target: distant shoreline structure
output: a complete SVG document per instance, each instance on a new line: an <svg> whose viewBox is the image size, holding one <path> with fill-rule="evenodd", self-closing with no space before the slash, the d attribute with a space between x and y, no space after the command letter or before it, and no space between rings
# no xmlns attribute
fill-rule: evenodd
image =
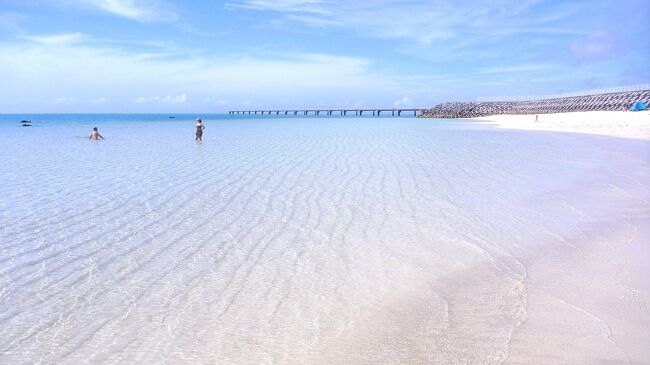
<svg viewBox="0 0 650 365"><path fill-rule="evenodd" d="M437 118L470 118L504 114L540 114L593 111L625 111L637 101L644 102L647 106L650 102L650 84L615 88L585 91L581 92L552 95L545 97L509 97L479 98L474 102L447 102L436 105L422 113L420 117Z"/></svg>
<svg viewBox="0 0 650 365"><path fill-rule="evenodd" d="M365 112L366 115L381 116L381 114L395 116L410 115L417 116L427 110L426 108L363 108L359 109L299 109L261 110L239 110L229 111L228 114L233 115L296 115L308 116L309 115L318 116L322 114L328 116L338 115L345 116L354 114L356 116L363 116Z"/></svg>
<svg viewBox="0 0 650 365"><path fill-rule="evenodd" d="M635 85L601 89L597 89L541 96L512 96L478 97L476 101L464 102L446 102L438 104L430 108L327 108L232 110L227 113L232 116L243 115L326 116L346 116L350 115L359 116L367 115L378 116L414 116L428 118L471 118L503 114L541 114L590 111L625 111L636 102L640 101L650 105L650 84Z"/></svg>

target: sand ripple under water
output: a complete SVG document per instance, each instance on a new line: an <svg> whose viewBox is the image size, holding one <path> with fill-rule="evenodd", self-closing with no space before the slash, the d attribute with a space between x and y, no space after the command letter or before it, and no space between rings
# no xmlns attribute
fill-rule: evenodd
<svg viewBox="0 0 650 365"><path fill-rule="evenodd" d="M540 363L649 362L650 320L648 273L647 225L650 209L650 142L573 134L509 131L463 122L388 118L370 119L206 120L205 143L194 145L192 122L113 122L100 126L106 141L93 142L80 138L91 124L48 124L29 130L0 125L0 363L94 363L221 363L225 364L304 363Z"/></svg>

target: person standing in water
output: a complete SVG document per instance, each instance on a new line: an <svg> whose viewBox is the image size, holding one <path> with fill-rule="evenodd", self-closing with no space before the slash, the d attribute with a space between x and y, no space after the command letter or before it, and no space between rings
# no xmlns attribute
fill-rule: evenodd
<svg viewBox="0 0 650 365"><path fill-rule="evenodd" d="M94 127L92 132L91 133L89 137L89 139L94 140L104 139L104 137L98 132L98 128L96 127Z"/></svg>
<svg viewBox="0 0 650 365"><path fill-rule="evenodd" d="M195 141L198 142L202 142L202 139L203 131L205 128L205 127L202 122L202 120L200 117L196 119L196 130Z"/></svg>

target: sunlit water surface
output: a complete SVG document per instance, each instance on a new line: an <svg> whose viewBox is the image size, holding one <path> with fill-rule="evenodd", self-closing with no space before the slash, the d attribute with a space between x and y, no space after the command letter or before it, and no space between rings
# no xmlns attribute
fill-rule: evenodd
<svg viewBox="0 0 650 365"><path fill-rule="evenodd" d="M224 116L207 116L204 144L195 144L193 120L190 116L106 116L31 116L35 126L19 128L14 116L0 117L0 363L46 362L55 363L105 362L114 363L198 362L235 363L500 363L510 356L512 335L527 319L529 306L527 267L543 252L580 246L569 240L598 222L618 222L648 211L650 172L647 142L573 134L507 131L460 121L423 120L412 118L300 118L230 119ZM95 142L85 138L95 124L107 140Z"/></svg>

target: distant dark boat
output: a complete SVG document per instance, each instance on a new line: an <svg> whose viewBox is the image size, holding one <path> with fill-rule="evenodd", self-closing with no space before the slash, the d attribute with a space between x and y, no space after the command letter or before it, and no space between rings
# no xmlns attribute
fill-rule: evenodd
<svg viewBox="0 0 650 365"><path fill-rule="evenodd" d="M167 118L175 118L175 116L170 116Z"/></svg>
<svg viewBox="0 0 650 365"><path fill-rule="evenodd" d="M31 121L29 120L21 120L20 124L21 123L31 123Z"/></svg>
<svg viewBox="0 0 650 365"><path fill-rule="evenodd" d="M27 120L21 120L21 126L26 127L27 127L31 126L31 121Z"/></svg>

